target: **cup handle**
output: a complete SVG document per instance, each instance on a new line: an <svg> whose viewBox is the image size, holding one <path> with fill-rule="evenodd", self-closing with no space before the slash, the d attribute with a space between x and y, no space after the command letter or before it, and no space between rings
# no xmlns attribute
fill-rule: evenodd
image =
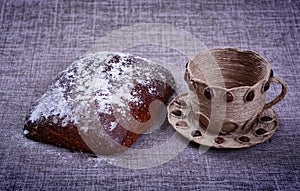
<svg viewBox="0 0 300 191"><path fill-rule="evenodd" d="M285 96L287 92L287 85L283 79L279 77L271 77L269 80L270 83L273 82L281 84L282 88L282 90L280 94L273 100L268 103L265 104L264 109L266 109L270 108L277 103L282 100Z"/></svg>

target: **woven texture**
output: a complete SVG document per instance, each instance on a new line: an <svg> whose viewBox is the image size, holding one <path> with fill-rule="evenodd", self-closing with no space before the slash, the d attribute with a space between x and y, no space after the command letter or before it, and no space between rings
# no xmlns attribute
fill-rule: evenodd
<svg viewBox="0 0 300 191"><path fill-rule="evenodd" d="M300 70L299 43L300 1L229 1L225 2L217 1L142 1L39 1L31 0L17 1L2 0L0 4L0 136L0 190L300 190L300 180L299 121L300 111L298 101L300 89L299 74ZM209 48L230 46L256 51L270 62L276 76L280 76L287 82L289 91L284 100L272 108L278 112L279 127L275 134L269 141L246 149L230 150L209 149L205 154L199 154L198 145L191 143L173 159L159 166L142 170L136 170L118 167L83 153L72 153L68 150L28 140L23 135L23 125L27 111L36 99L40 97L59 72L64 69L74 60L85 53L101 38L122 27L140 23L167 23L192 34L203 42ZM126 51L146 57L155 57L173 63L176 68L184 68L188 59L177 51L158 46L139 46ZM160 143L174 132L169 124L165 123L162 129L150 136L142 136L134 146L149 146ZM277 94L276 89L271 87L268 93L273 99ZM157 160L158 156L153 153L153 160Z"/></svg>

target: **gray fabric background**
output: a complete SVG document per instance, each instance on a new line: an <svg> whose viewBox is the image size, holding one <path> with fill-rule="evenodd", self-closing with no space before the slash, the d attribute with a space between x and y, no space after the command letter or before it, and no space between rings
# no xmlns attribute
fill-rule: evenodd
<svg viewBox="0 0 300 191"><path fill-rule="evenodd" d="M299 105L300 89L299 82L300 62L299 52L300 34L300 1L174 1L170 0L162 1L95 1L91 0L81 1L45 1L29 0L25 1L1 0L0 5L0 126L0 190L300 190L299 116L300 112ZM279 128L271 140L247 149L229 150L211 149L204 154L199 154L198 145L190 144L173 159L163 165L142 170L138 170L116 167L101 160L82 153L72 153L65 149L31 141L22 136L23 121L32 103L43 94L47 87L59 72L67 67L74 59L83 54L102 37L121 27L141 22L152 23L167 23L193 34L209 48L231 46L257 51L270 62L276 75L284 78L288 85L289 91L285 99L273 108L279 113ZM181 67L185 64L186 58L175 51L160 47L142 46L127 51L140 55L162 58ZM150 145L164 141L174 130L166 123L160 132L149 137L145 136L138 140L137 146ZM270 95L275 95L276 91L271 88Z"/></svg>

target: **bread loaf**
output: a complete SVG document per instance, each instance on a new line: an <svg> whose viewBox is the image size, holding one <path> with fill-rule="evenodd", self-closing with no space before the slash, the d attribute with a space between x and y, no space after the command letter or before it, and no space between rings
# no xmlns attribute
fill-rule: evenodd
<svg viewBox="0 0 300 191"><path fill-rule="evenodd" d="M36 101L27 116L25 121L24 132L25 136L36 141L44 142L74 150L99 154L113 154L122 152L132 145L140 135L148 129L153 123L162 103L167 101L173 91L171 86L174 81L170 72L159 65L155 64L148 60L128 54L118 53L103 52L97 53L89 54L77 60L64 71L60 73L41 98Z"/></svg>

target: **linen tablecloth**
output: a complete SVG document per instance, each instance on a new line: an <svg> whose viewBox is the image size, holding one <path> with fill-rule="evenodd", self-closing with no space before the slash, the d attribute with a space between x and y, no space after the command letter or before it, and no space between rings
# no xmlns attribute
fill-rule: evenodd
<svg viewBox="0 0 300 191"><path fill-rule="evenodd" d="M300 150L299 108L300 36L300 1L239 1L235 0L223 1L175 1L171 0L139 1L98 1L94 0L76 1L1 0L0 5L0 156L0 190L300 190ZM279 128L271 139L261 144L245 149L210 149L204 153L200 153L198 144L190 143L170 160L159 165L143 169L135 169L117 166L83 153L75 152L49 145L32 141L23 136L23 126L26 115L34 101L42 95L58 73L67 67L76 59L95 47L99 47L101 39L123 28L142 23L146 24L167 24L200 40L207 48L222 47L236 47L257 51L270 62L276 76L282 77L288 84L288 93L285 99L273 107L279 116ZM156 58L172 64L181 71L187 61L187 56L177 50L159 45L146 44L128 48L124 51L148 58ZM149 148L153 145L163 143L175 132L166 121L163 126L152 134L141 136L134 146ZM274 97L279 90L273 87L268 94ZM153 161L161 158L153 152ZM184 42L185 38L180 38L177 42ZM166 151L158 152L163 155ZM146 38L155 38L160 35L155 36Z"/></svg>

